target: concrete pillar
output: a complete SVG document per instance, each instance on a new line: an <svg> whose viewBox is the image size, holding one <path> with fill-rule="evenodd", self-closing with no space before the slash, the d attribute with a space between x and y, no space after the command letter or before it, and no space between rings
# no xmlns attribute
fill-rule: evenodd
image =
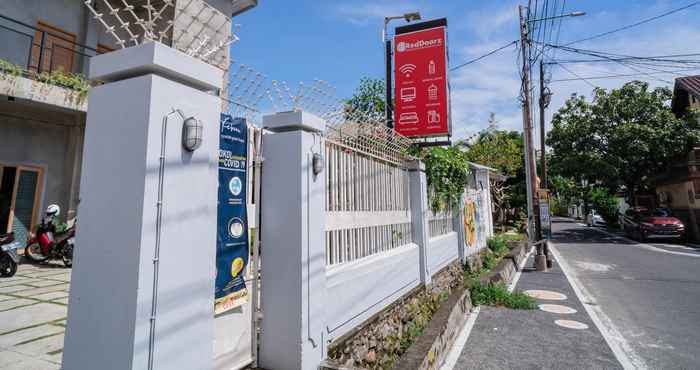
<svg viewBox="0 0 700 370"><path fill-rule="evenodd" d="M80 173L82 160L84 135L85 129L85 116L83 112L76 115L76 121L74 126L69 127L68 146L66 152L66 167L64 176L68 184L68 190L66 208L66 220L69 220L77 216L77 211L79 200Z"/></svg>
<svg viewBox="0 0 700 370"><path fill-rule="evenodd" d="M429 271L428 255L429 251L428 245L429 239L428 207L427 192L427 182L424 163L418 161L414 161L409 164L409 179L411 206L411 211L413 242L419 245L420 273L420 278L422 283L426 285L431 283L431 271Z"/></svg>
<svg viewBox="0 0 700 370"><path fill-rule="evenodd" d="M218 69L159 43L150 42L140 45L94 57L90 65L91 78L107 82L90 91L85 138L81 184L78 227L62 368L74 370L175 369L213 369L213 327L217 182L219 99L213 92L219 89L221 73ZM201 147L190 153L182 145L183 120L176 109L203 122L203 139Z"/></svg>
<svg viewBox="0 0 700 370"><path fill-rule="evenodd" d="M320 134L325 128L325 122L316 116L301 112L285 112L263 117L263 126L276 133L263 135L264 161L262 172L261 223L261 268L262 272L261 301L263 316L261 327L259 361L260 367L268 369L316 369L325 356L324 333L325 329L326 280L325 251L325 173L313 174L314 157L324 156L324 141Z"/></svg>

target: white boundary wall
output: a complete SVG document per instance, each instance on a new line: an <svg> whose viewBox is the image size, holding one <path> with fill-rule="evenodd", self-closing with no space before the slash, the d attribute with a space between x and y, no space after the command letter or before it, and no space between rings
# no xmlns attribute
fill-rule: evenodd
<svg viewBox="0 0 700 370"><path fill-rule="evenodd" d="M466 256L462 207L437 214L429 211L425 167L419 162L401 163L324 139L317 134L323 125L317 117L301 112L289 112L265 117L272 133L264 135L265 159L262 174L262 280L261 301L263 316L261 329L260 366L264 368L315 369L324 357L330 344L417 287L431 284L431 277L451 263ZM314 174L312 157L323 156L326 165L322 173Z"/></svg>

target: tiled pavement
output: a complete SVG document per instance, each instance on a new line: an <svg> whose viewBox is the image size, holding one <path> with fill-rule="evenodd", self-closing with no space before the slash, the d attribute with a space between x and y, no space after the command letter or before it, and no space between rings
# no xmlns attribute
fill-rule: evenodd
<svg viewBox="0 0 700 370"><path fill-rule="evenodd" d="M14 278L0 278L0 369L9 370L30 370L60 369L68 302L71 271L60 264L37 265L21 264Z"/></svg>

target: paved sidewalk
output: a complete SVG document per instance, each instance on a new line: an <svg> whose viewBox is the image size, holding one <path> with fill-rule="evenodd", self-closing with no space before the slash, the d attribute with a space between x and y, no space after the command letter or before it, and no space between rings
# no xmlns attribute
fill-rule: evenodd
<svg viewBox="0 0 700 370"><path fill-rule="evenodd" d="M533 266L533 257L529 258L517 284L517 290L544 290L562 295L559 300L545 299L537 299L537 305L546 304L564 306L551 309L574 309L575 313L558 313L546 312L541 309L529 310L515 310L486 306L482 306L470 335L453 369L617 369L622 368L600 332L596 327L575 294L566 277L555 261L552 269L545 273L533 271L529 266ZM557 325L556 320L570 320L569 325L583 327L576 329Z"/></svg>
<svg viewBox="0 0 700 370"><path fill-rule="evenodd" d="M36 266L27 264L22 264L13 278L0 278L0 370L31 370L59 369L61 363L68 299L71 270L57 264Z"/></svg>

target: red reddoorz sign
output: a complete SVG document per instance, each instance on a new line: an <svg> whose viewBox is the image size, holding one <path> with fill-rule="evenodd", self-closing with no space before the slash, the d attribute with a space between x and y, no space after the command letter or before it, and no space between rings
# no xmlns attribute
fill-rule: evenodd
<svg viewBox="0 0 700 370"><path fill-rule="evenodd" d="M397 34L394 39L394 71L395 85L394 89L395 105L394 127L397 132L408 137L421 137L450 135L449 115L449 95L447 77L447 67L446 26L440 26L411 32L401 33L401 29L408 29L410 25L397 29Z"/></svg>

